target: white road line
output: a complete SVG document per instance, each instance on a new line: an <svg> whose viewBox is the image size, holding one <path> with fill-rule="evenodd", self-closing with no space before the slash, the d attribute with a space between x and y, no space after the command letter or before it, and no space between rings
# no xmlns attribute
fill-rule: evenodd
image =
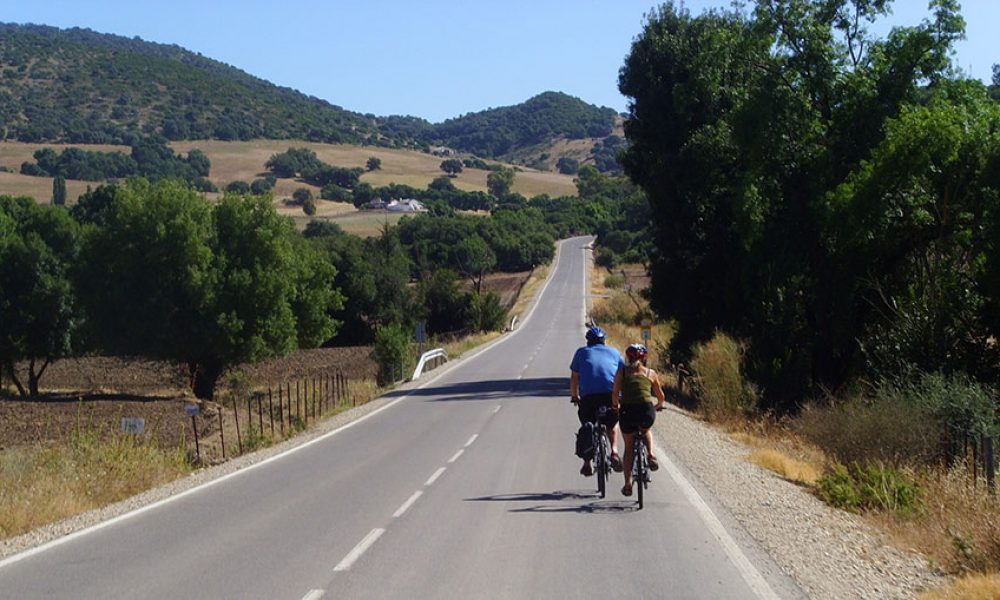
<svg viewBox="0 0 1000 600"><path fill-rule="evenodd" d="M375 528L361 541L355 547L334 569L334 571L346 571L365 553L386 530L382 528Z"/></svg>
<svg viewBox="0 0 1000 600"><path fill-rule="evenodd" d="M468 447L475 442L475 441L478 437L478 434L473 434L465 444L464 447Z"/></svg>
<svg viewBox="0 0 1000 600"><path fill-rule="evenodd" d="M660 463L666 470L698 514L709 530L716 538L731 561L747 584L760 600L780 600L778 595L774 592L765 579L744 554L717 517L691 484L657 444L656 453Z"/></svg>
<svg viewBox="0 0 1000 600"><path fill-rule="evenodd" d="M325 592L326 591L319 589L312 590L303 597L302 600L318 600L324 596Z"/></svg>
<svg viewBox="0 0 1000 600"><path fill-rule="evenodd" d="M501 409L502 405L497 405L493 411L493 415L494 414L498 413Z"/></svg>
<svg viewBox="0 0 1000 600"><path fill-rule="evenodd" d="M453 463L464 453L464 449L460 449L448 460L448 464Z"/></svg>
<svg viewBox="0 0 1000 600"><path fill-rule="evenodd" d="M394 518L397 518L401 516L419 499L423 492L418 490L402 505L401 505L393 515Z"/></svg>
<svg viewBox="0 0 1000 600"><path fill-rule="evenodd" d="M430 486L445 472L446 468L441 466L424 484L426 486Z"/></svg>

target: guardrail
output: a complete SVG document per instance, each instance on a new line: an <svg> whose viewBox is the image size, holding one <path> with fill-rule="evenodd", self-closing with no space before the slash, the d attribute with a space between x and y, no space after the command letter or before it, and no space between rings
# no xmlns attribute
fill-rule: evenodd
<svg viewBox="0 0 1000 600"><path fill-rule="evenodd" d="M437 348L424 353L421 356L412 375L411 380L416 380L421 375L424 368L428 362L435 361L443 358L445 362L449 359L444 349L440 348Z"/></svg>
<svg viewBox="0 0 1000 600"><path fill-rule="evenodd" d="M509 325L509 330L512 331L515 329L518 322L518 315L514 315L511 320L510 327Z"/></svg>

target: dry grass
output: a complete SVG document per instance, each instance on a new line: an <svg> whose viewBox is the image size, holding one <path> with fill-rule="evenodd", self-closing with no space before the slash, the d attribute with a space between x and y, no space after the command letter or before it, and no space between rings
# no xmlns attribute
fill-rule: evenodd
<svg viewBox="0 0 1000 600"><path fill-rule="evenodd" d="M294 140L261 140L230 142L215 140L174 141L170 145L174 151L185 155L192 149L197 148L206 154L211 162L210 179L220 190L233 181L250 182L265 175L265 164L272 155L303 146L312 149L320 160L341 167L365 167L369 157L381 158L381 170L365 173L360 180L378 186L394 183L424 188L434 179L444 174L440 169L442 158L416 151L391 149L364 146L323 144ZM29 177L18 174L22 162L33 160L32 155L38 149L48 147L59 152L69 147L102 152L120 151L128 155L130 148L122 146L63 144L27 144L16 142L0 142L0 165L10 168L14 173L0 173L0 194L32 196L39 202L48 202L51 196L52 178ZM555 197L577 194L573 176L541 171L520 167L515 176L513 191L528 197L545 194ZM487 170L466 169L453 180L457 188L468 191L486 191ZM274 190L276 203L291 196L296 188L309 187L318 198L320 188L296 180L279 178ZM67 194L71 204L84 192L88 182L67 181ZM209 198L216 198L218 194L209 194Z"/></svg>
<svg viewBox="0 0 1000 600"><path fill-rule="evenodd" d="M819 481L819 472L810 464L792 458L777 450L771 449L760 449L752 452L748 457L749 461L775 473L792 482L808 486L813 486Z"/></svg>
<svg viewBox="0 0 1000 600"><path fill-rule="evenodd" d="M873 522L888 531L903 547L915 548L949 573L986 572L1000 572L1000 501L988 493L982 481L975 488L965 468L957 468L947 473L921 472L918 482L923 491L922 510L912 519L901 519L889 514L869 515Z"/></svg>
<svg viewBox="0 0 1000 600"><path fill-rule="evenodd" d="M517 299L508 314L512 317L517 315L520 321L530 304L534 300L542 286L547 279L552 265L541 265L533 270L525 283L522 287Z"/></svg>
<svg viewBox="0 0 1000 600"><path fill-rule="evenodd" d="M757 393L752 386L744 377L742 371L743 358L745 349L739 342L720 332L707 342L695 346L691 363L691 368L699 389L699 407L710 418L726 419L745 416L756 408Z"/></svg>
<svg viewBox="0 0 1000 600"><path fill-rule="evenodd" d="M989 574L971 574L961 577L945 587L926 592L920 595L920 600L996 600L1000 599L1000 574L993 573Z"/></svg>
<svg viewBox="0 0 1000 600"><path fill-rule="evenodd" d="M128 436L121 436L102 442L96 434L79 430L65 447L17 447L0 451L0 537L11 537L76 514L113 503L150 488L170 481L188 473L190 468L183 449L166 452Z"/></svg>

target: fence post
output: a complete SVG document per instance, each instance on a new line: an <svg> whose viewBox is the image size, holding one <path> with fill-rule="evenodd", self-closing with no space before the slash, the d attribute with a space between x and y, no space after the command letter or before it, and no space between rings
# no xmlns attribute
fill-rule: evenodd
<svg viewBox="0 0 1000 600"><path fill-rule="evenodd" d="M219 417L220 434L222 450L222 457L225 462L226 459L226 449L224 433L224 422L223 418L224 414L224 403L220 401L219 412L218 411Z"/></svg>
<svg viewBox="0 0 1000 600"><path fill-rule="evenodd" d="M274 438L274 423L273 404L272 391L269 385L268 395L269 415L270 429L271 437Z"/></svg>
<svg viewBox="0 0 1000 600"><path fill-rule="evenodd" d="M233 396L234 418L238 443L238 451L241 456L243 452L240 431L238 419L238 408L237 404L236 395Z"/></svg>
<svg viewBox="0 0 1000 600"><path fill-rule="evenodd" d="M286 394L287 398L288 406L287 414L289 418L289 427L291 430L292 420L292 413L291 404L292 400L290 384L289 382L286 382Z"/></svg>
<svg viewBox="0 0 1000 600"><path fill-rule="evenodd" d="M262 399L261 395L258 395L257 398L258 416L259 422L259 431L262 438L264 435L264 430L262 414Z"/></svg>
<svg viewBox="0 0 1000 600"><path fill-rule="evenodd" d="M993 436L985 433L982 437L983 449L984 469L986 473L987 486L992 495L996 495L996 468L994 442Z"/></svg>
<svg viewBox="0 0 1000 600"><path fill-rule="evenodd" d="M301 420L300 403L300 383L298 379L296 381L295 408L296 417Z"/></svg>

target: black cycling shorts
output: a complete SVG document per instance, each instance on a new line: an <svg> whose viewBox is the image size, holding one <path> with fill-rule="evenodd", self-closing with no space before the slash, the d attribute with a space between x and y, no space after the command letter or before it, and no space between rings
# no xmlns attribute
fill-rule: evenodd
<svg viewBox="0 0 1000 600"><path fill-rule="evenodd" d="M642 402L642 404L620 405L619 422L622 433L635 433L641 430L649 429L653 424L655 420L656 414L655 406L651 403Z"/></svg>
<svg viewBox="0 0 1000 600"><path fill-rule="evenodd" d="M611 406L611 392L600 394L591 394L580 398L578 402L578 416L581 423L598 421L598 416L601 415L600 422L604 424L608 429L612 428L618 421L618 412Z"/></svg>

